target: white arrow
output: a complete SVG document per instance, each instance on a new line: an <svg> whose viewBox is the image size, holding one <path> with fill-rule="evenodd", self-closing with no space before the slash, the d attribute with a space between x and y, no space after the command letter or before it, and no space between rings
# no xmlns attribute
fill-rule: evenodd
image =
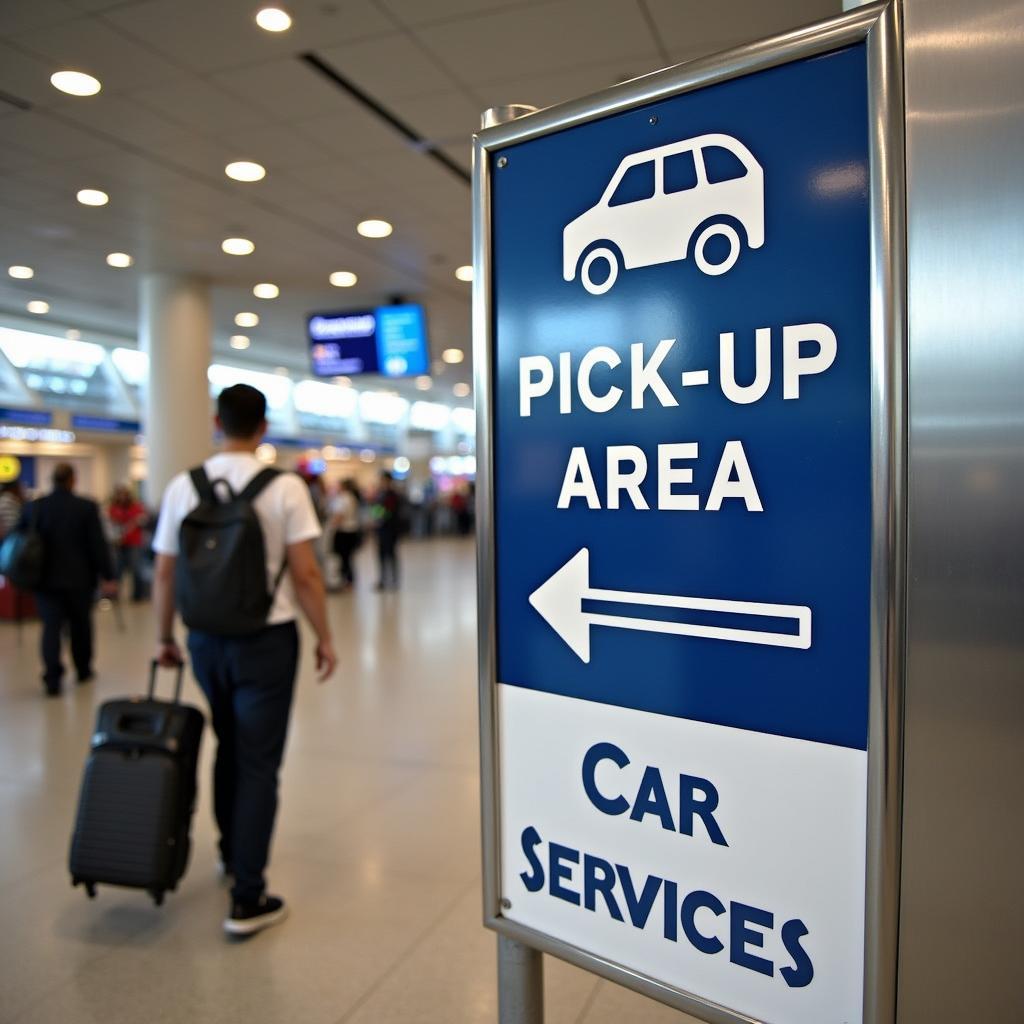
<svg viewBox="0 0 1024 1024"><path fill-rule="evenodd" d="M591 588L589 584L589 549L583 548L529 596L529 602L534 608L585 664L590 662L590 627L594 625L783 647L805 649L811 647L811 608L804 606L648 594ZM795 620L798 629L797 633L783 633L743 628L703 625L584 612L582 606L584 600L612 602Z"/></svg>

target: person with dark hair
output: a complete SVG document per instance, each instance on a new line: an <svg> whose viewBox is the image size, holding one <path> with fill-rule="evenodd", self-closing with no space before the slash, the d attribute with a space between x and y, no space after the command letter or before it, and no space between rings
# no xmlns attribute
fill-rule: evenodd
<svg viewBox="0 0 1024 1024"><path fill-rule="evenodd" d="M223 927L230 936L250 935L285 918L285 901L266 892L265 874L277 807L278 776L283 756L299 655L297 612L300 608L317 634L315 656L321 682L333 672L337 661L327 619L324 586L313 547L321 531L306 485L295 473L271 472L254 455L267 430L265 397L258 390L240 383L220 392L215 422L224 436L223 450L192 470L175 476L165 492L153 546L157 554L153 597L158 629L157 659L164 665L180 664L183 656L173 634L176 603L185 616L193 671L208 700L218 745L214 771L214 803L224 873L233 879L230 910ZM255 578L262 576L266 587L250 582L239 590L239 580L254 578L243 571L236 580L227 577L217 559L235 557L214 531L204 538L202 530L218 522L218 507L227 504L251 527L254 515L259 538L256 548L241 543L248 555L256 554ZM253 626L252 596L257 595L260 616ZM239 607L226 607L225 594L234 594ZM252 533L233 535L252 541ZM215 569L203 576L204 564Z"/></svg>
<svg viewBox="0 0 1024 1024"><path fill-rule="evenodd" d="M376 532L380 575L376 586L376 590L397 589L399 584L399 569L397 549L402 526L402 499L394 484L392 475L386 471L381 473L380 486L372 507L372 516Z"/></svg>
<svg viewBox="0 0 1024 1024"><path fill-rule="evenodd" d="M355 583L355 571L353 563L353 557L362 540L360 516L362 504L362 497L358 487L352 478L347 478L342 482L338 492L332 499L329 506L330 523L334 530L332 547L340 562L340 570L343 589L351 589Z"/></svg>
<svg viewBox="0 0 1024 1024"><path fill-rule="evenodd" d="M116 593L115 576L109 548L104 536L97 503L74 494L75 472L72 464L61 462L56 465L52 473L53 491L48 495L27 504L23 509L17 529L35 529L42 539L45 554L42 581L35 595L42 626L41 651L44 666L43 681L46 694L52 697L60 696L64 671L61 655L61 639L64 628L68 629L72 659L80 685L94 679L92 607L99 580L106 595Z"/></svg>

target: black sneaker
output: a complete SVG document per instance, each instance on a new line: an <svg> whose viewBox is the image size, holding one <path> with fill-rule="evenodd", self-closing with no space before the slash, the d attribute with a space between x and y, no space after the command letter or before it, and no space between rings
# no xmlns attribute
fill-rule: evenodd
<svg viewBox="0 0 1024 1024"><path fill-rule="evenodd" d="M287 908L282 899L274 896L263 895L256 904L232 903L230 915L222 922L226 933L233 936L248 936L281 922L287 915Z"/></svg>

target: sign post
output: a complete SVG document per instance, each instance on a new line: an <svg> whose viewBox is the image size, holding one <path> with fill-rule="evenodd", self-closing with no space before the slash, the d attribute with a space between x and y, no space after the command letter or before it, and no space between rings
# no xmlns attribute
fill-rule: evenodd
<svg viewBox="0 0 1024 1024"><path fill-rule="evenodd" d="M596 96L486 128L476 137L474 327L478 409L480 667L485 923L499 932L503 1023L540 1021L540 949L712 1022L892 1022L895 1011L903 517L903 323L902 136L898 9L877 3L817 26L632 81Z"/></svg>

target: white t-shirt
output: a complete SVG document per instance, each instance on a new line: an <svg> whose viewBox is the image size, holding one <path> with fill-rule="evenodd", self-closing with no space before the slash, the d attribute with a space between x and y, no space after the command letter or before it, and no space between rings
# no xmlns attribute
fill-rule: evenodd
<svg viewBox="0 0 1024 1024"><path fill-rule="evenodd" d="M353 533L358 531L360 527L359 514L359 506L353 494L346 489L342 489L330 500L329 511L334 527L340 531Z"/></svg>
<svg viewBox="0 0 1024 1024"><path fill-rule="evenodd" d="M252 504L263 530L267 562L268 587L272 587L284 561L286 546L320 537L321 531L307 485L294 473L282 473L262 490ZM182 520L199 504L199 497L187 471L176 476L166 488L153 544L156 553L177 557L179 550L179 533ZM204 465L211 483L225 479L237 495L264 466L255 456L247 453L222 452L207 460ZM267 622L272 625L293 621L297 614L293 583L286 572L279 586Z"/></svg>

